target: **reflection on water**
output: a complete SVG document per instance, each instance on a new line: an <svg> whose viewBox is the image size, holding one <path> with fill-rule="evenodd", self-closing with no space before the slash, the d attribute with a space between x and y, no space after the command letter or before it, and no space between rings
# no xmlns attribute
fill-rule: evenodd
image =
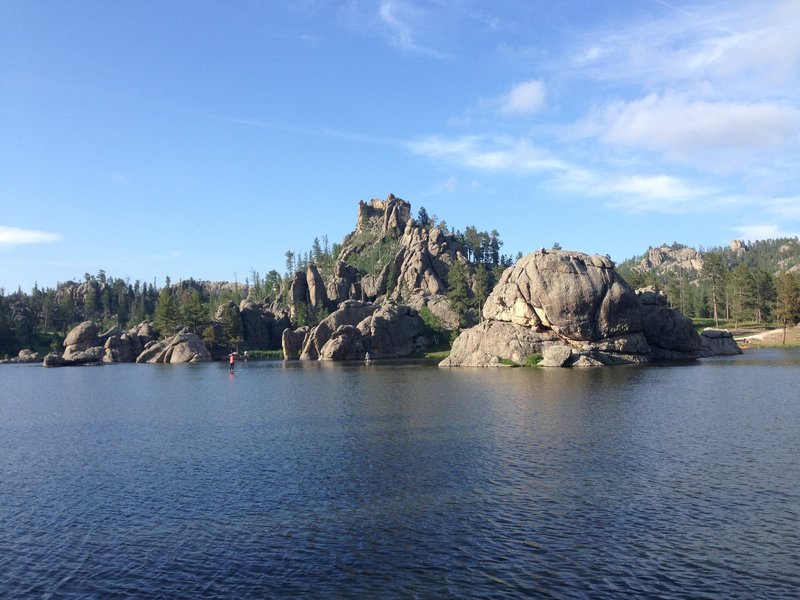
<svg viewBox="0 0 800 600"><path fill-rule="evenodd" d="M639 596L796 597L800 584L800 495L798 374L800 352L765 351L685 365L570 370L444 370L421 364L351 364L251 362L230 376L223 364L49 369L19 365L0 368L0 531L0 596L132 595L261 597L270 596L397 596L602 597Z"/></svg>

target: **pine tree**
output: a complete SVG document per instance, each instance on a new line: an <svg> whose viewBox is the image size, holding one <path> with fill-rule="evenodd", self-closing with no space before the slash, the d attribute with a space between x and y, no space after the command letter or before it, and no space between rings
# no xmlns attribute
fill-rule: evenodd
<svg viewBox="0 0 800 600"><path fill-rule="evenodd" d="M459 327L466 326L466 317L470 302L469 291L467 267L460 261L455 261L450 268L448 275L448 288L447 296L450 301L451 306L458 318Z"/></svg>
<svg viewBox="0 0 800 600"><path fill-rule="evenodd" d="M703 257L703 266L702 270L704 278L708 284L715 326L719 326L719 311L724 294L726 281L728 272L721 253L717 252L708 252Z"/></svg>
<svg viewBox="0 0 800 600"><path fill-rule="evenodd" d="M740 321L744 319L745 313L751 309L753 305L754 288L754 280L750 269L744 264L739 264L731 271L730 284L731 307L735 323L734 330L738 329Z"/></svg>
<svg viewBox="0 0 800 600"><path fill-rule="evenodd" d="M155 308L154 321L155 328L159 331L162 339L174 334L180 323L180 309L178 303L171 290L169 285L165 285L160 292Z"/></svg>
<svg viewBox="0 0 800 600"><path fill-rule="evenodd" d="M783 272L776 278L776 306L775 315L782 327L783 331L783 335L782 344L785 344L787 326L790 324L794 325L800 318L800 283L797 277L791 273Z"/></svg>
<svg viewBox="0 0 800 600"><path fill-rule="evenodd" d="M473 289L479 315L479 319L482 320L482 312L483 306L491 291L494 277L492 272L483 264L479 264L476 270L474 277Z"/></svg>
<svg viewBox="0 0 800 600"><path fill-rule="evenodd" d="M194 289L189 295L182 307L183 321L193 332L197 333L200 328L207 320L207 312L202 302L202 297L199 291Z"/></svg>

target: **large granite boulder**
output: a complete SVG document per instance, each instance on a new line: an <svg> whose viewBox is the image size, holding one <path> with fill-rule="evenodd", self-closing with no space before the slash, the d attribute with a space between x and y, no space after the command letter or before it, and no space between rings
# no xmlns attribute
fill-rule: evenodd
<svg viewBox="0 0 800 600"><path fill-rule="evenodd" d="M560 342L558 336L551 331L537 332L532 328L505 321L485 320L472 328L462 331L453 344L450 355L439 364L443 367L455 366L476 367L503 366L502 359L518 365L525 364L529 356L540 353L546 345Z"/></svg>
<svg viewBox="0 0 800 600"><path fill-rule="evenodd" d="M483 311L484 323L461 334L454 344L452 354L441 366L480 366L497 364L504 358L521 364L521 354L545 353L544 365L587 366L618 364L635 364L659 359L694 358L700 355L699 339L689 320L667 306L666 299L651 290L637 295L617 273L611 260L603 256L591 256L576 252L539 250L521 259L514 266L507 269L485 303ZM498 322L515 326L501 330L494 328ZM558 344L563 350L546 350L551 344ZM523 351L511 352L524 339Z"/></svg>
<svg viewBox="0 0 800 600"><path fill-rule="evenodd" d="M309 326L304 326L294 330L287 328L282 333L282 347L284 359L291 360L299 359L306 339L310 331Z"/></svg>
<svg viewBox="0 0 800 600"><path fill-rule="evenodd" d="M359 329L351 325L342 325L335 330L331 335L330 339L326 342L320 350L319 355L320 360L342 361L347 360L360 360L364 359L365 355L364 339Z"/></svg>
<svg viewBox="0 0 800 600"><path fill-rule="evenodd" d="M576 252L540 250L520 259L514 266L507 269L485 303L483 311L484 318L509 322L539 330L549 329L564 338L577 341L592 341L641 331L640 305L634 292L617 273L611 260L606 257L588 255Z"/></svg>
<svg viewBox="0 0 800 600"><path fill-rule="evenodd" d="M141 354L136 359L136 363L187 363L206 362L212 359L211 355L199 336L184 329L177 334L166 339L152 344Z"/></svg>
<svg viewBox="0 0 800 600"><path fill-rule="evenodd" d="M65 348L72 346L79 346L85 348L96 344L99 331L97 324L92 321L84 321L72 329L67 335L63 344Z"/></svg>
<svg viewBox="0 0 800 600"><path fill-rule="evenodd" d="M300 358L306 360L314 360L319 359L321 349L339 327L346 325L356 326L367 317L371 315L378 307L370 303L363 303L358 301L350 300L341 304L339 309L332 313L311 330L304 343Z"/></svg>
<svg viewBox="0 0 800 600"><path fill-rule="evenodd" d="M701 331L700 336L704 355L735 355L743 353L733 337L733 335L728 329L706 328Z"/></svg>
<svg viewBox="0 0 800 600"><path fill-rule="evenodd" d="M364 339L364 346L369 352L371 358L390 358L407 356L413 352L422 350L430 344L430 340L423 335L427 327L415 309L408 306L389 303L383 305L358 324L358 329Z"/></svg>

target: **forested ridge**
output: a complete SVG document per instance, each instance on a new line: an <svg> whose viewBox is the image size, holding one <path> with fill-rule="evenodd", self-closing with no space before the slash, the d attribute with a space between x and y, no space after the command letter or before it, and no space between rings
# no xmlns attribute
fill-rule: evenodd
<svg viewBox="0 0 800 600"><path fill-rule="evenodd" d="M693 318L708 318L732 320L735 328L744 321L766 326L773 325L794 324L800 317L798 300L800 285L800 240L796 238L779 238L749 242L735 241L728 246L694 249L678 243L651 248L643 255L626 260L618 265L618 270L634 288L654 287L666 293L670 306Z"/></svg>

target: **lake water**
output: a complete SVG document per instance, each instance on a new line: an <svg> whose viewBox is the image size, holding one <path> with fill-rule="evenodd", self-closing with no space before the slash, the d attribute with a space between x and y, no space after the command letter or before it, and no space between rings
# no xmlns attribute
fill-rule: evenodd
<svg viewBox="0 0 800 600"><path fill-rule="evenodd" d="M485 597L602 598L641 597L797 598L800 594L800 351L758 350L739 357L710 359L693 364L575 369L446 370L423 364L360 365L251 362L231 376L225 364L137 365L51 369L21 365L0 366L0 598L125 597Z"/></svg>

